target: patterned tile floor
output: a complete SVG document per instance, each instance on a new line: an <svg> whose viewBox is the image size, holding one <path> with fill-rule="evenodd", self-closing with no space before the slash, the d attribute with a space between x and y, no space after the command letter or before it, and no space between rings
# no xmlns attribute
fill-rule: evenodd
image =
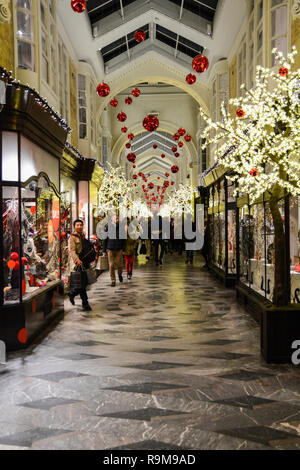
<svg viewBox="0 0 300 470"><path fill-rule="evenodd" d="M88 314L81 311L79 298L75 308L66 300L66 317L42 341L25 351L11 354L6 366L0 366L0 449L125 449L166 450L185 449L191 450L244 449L300 449L300 367L286 365L278 366L265 364L259 352L259 327L236 301L233 290L226 289L201 268L201 260L196 260L194 266L186 265L182 256L167 257L163 266L157 267L151 263L135 269L133 279L111 288L107 273L101 276L89 294L93 311Z"/></svg>

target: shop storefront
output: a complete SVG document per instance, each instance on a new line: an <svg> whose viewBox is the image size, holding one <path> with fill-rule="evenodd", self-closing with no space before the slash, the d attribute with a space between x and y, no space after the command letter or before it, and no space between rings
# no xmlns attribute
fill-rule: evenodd
<svg viewBox="0 0 300 470"><path fill-rule="evenodd" d="M27 87L14 83L9 83L6 95L6 104L0 114L0 126L1 182L0 193L2 212L2 222L0 230L0 253L2 261L0 299L1 312L0 317L0 339L5 342L7 350L19 349L27 345L55 319L60 318L63 313L63 285L60 278L61 256L61 222L60 205L61 199L60 162L68 131L66 124L61 120L35 92Z"/></svg>

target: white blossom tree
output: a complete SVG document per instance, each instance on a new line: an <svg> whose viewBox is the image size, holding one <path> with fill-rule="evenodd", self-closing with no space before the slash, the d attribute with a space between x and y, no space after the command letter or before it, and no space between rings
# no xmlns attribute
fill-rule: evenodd
<svg viewBox="0 0 300 470"><path fill-rule="evenodd" d="M280 52L273 50L279 68L274 71L261 67L257 67L255 87L251 90L245 90L244 96L229 101L236 109L236 117L231 117L222 103L222 122L214 122L202 111L202 116L207 124L204 135L207 139L206 145L222 142L216 153L216 158L233 173L228 178L236 183L236 194L248 194L250 203L254 203L260 196L265 195L269 205L274 225L275 269L275 278L273 298L273 303L278 306L286 305L288 301L288 282L285 268L286 264L284 223L279 208L279 200L285 195L300 196L300 118L299 114L300 102L300 71L293 71L294 57L297 53L295 46L285 60Z"/></svg>
<svg viewBox="0 0 300 470"><path fill-rule="evenodd" d="M132 183L127 180L124 173L122 171L121 167L114 168L113 166L108 163L107 168L105 172L99 192L98 201L98 213L108 213L113 210L120 210L125 208L132 203L131 202L133 187Z"/></svg>

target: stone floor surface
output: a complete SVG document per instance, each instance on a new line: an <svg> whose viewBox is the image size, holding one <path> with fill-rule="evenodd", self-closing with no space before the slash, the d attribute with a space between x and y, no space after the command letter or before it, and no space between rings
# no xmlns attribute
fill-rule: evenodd
<svg viewBox="0 0 300 470"><path fill-rule="evenodd" d="M193 266L185 265L183 256L168 255L163 265L158 267L151 262L144 266L135 267L133 278L112 288L107 273L102 275L89 293L92 313L82 312L79 297L74 308L67 299L65 318L43 339L25 351L10 354L6 365L0 367L0 449L85 450L101 449L188 450L241 450L300 449L300 366L266 364L260 355L259 342L259 327L236 300L234 290L225 288L201 267L201 261L197 259Z"/></svg>

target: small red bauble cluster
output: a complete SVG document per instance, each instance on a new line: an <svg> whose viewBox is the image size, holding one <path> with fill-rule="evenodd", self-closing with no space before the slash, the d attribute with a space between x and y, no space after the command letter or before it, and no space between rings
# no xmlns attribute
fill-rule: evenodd
<svg viewBox="0 0 300 470"><path fill-rule="evenodd" d="M171 185L174 185L176 183L173 181L172 180Z"/></svg>
<svg viewBox="0 0 300 470"><path fill-rule="evenodd" d="M190 85L194 84L196 81L196 76L193 74L191 73L187 75L186 78L186 82Z"/></svg>
<svg viewBox="0 0 300 470"><path fill-rule="evenodd" d="M179 167L176 165L172 166L171 169L172 173L174 173L174 174L178 172L179 171Z"/></svg>
<svg viewBox="0 0 300 470"><path fill-rule="evenodd" d="M118 105L118 100L117 99L113 99L110 101L110 105L113 107L117 107Z"/></svg>
<svg viewBox="0 0 300 470"><path fill-rule="evenodd" d="M289 71L288 68L284 67L281 67L279 70L279 74L281 77L285 77L287 76Z"/></svg>
<svg viewBox="0 0 300 470"><path fill-rule="evenodd" d="M96 91L99 96L104 97L108 96L110 93L110 87L105 83L100 83L97 87Z"/></svg>
<svg viewBox="0 0 300 470"><path fill-rule="evenodd" d="M186 134L184 138L186 142L190 142L192 140L191 135L187 134Z"/></svg>
<svg viewBox="0 0 300 470"><path fill-rule="evenodd" d="M175 154L175 157L179 157L180 155L177 151Z"/></svg>
<svg viewBox="0 0 300 470"><path fill-rule="evenodd" d="M184 142L179 142L178 145L179 148L182 148L184 144L182 143Z"/></svg>
<svg viewBox="0 0 300 470"><path fill-rule="evenodd" d="M134 35L135 39L138 43L143 42L146 38L146 34L143 30L139 30L137 31L136 31Z"/></svg>
<svg viewBox="0 0 300 470"><path fill-rule="evenodd" d="M135 180L139 177L135 174L131 176L133 177L132 178Z"/></svg>
<svg viewBox="0 0 300 470"><path fill-rule="evenodd" d="M137 156L133 153L129 153L127 156L127 160L132 163L135 163L136 157Z"/></svg>
<svg viewBox="0 0 300 470"><path fill-rule="evenodd" d="M134 138L134 134L130 133L129 135L128 133L128 138L129 140L133 140Z"/></svg>
<svg viewBox="0 0 300 470"><path fill-rule="evenodd" d="M178 133L180 136L184 136L186 134L186 130L184 128L180 128L179 130L178 128Z"/></svg>
<svg viewBox="0 0 300 470"><path fill-rule="evenodd" d="M161 154L161 158L165 158L165 154Z"/></svg>
<svg viewBox="0 0 300 470"><path fill-rule="evenodd" d="M117 117L117 119L121 122L122 122L126 121L127 117L127 116L124 112L120 112Z"/></svg>
<svg viewBox="0 0 300 470"><path fill-rule="evenodd" d="M157 149L157 144L154 144L153 147L155 149Z"/></svg>
<svg viewBox="0 0 300 470"><path fill-rule="evenodd" d="M254 177L258 176L258 169L256 168L252 168L249 173L250 173L250 176Z"/></svg>
<svg viewBox="0 0 300 470"><path fill-rule="evenodd" d="M148 182L148 187L149 189L153 189L154 185L154 184L150 182L149 184Z"/></svg>
<svg viewBox="0 0 300 470"><path fill-rule="evenodd" d="M147 115L149 116L146 116L143 122L143 126L148 132L152 132L156 130L157 129L159 125L159 121L157 117L152 115Z"/></svg>
<svg viewBox="0 0 300 470"><path fill-rule="evenodd" d="M133 101L131 97L127 97L125 100L125 103L128 105L132 104Z"/></svg>
<svg viewBox="0 0 300 470"><path fill-rule="evenodd" d="M130 143L126 143L126 148L129 149L131 148L131 144Z"/></svg>
<svg viewBox="0 0 300 470"><path fill-rule="evenodd" d="M139 89L138 88L134 88L131 92L131 94L135 97L139 97L141 93Z"/></svg>
<svg viewBox="0 0 300 470"><path fill-rule="evenodd" d="M172 151L174 154L177 150L177 146L173 146L172 149Z"/></svg>
<svg viewBox="0 0 300 470"><path fill-rule="evenodd" d="M169 173L167 171L165 174L166 177L169 177Z"/></svg>
<svg viewBox="0 0 300 470"><path fill-rule="evenodd" d="M206 56L202 55L198 55L193 59L192 66L194 70L198 73L202 73L206 71L207 70L209 66L209 62Z"/></svg>
<svg viewBox="0 0 300 470"><path fill-rule="evenodd" d="M238 108L236 111L236 115L238 118L242 118L246 115L245 111L241 108Z"/></svg>
<svg viewBox="0 0 300 470"><path fill-rule="evenodd" d="M71 0L71 6L73 10L74 11L78 13L82 13L86 8L86 0Z"/></svg>
<svg viewBox="0 0 300 470"><path fill-rule="evenodd" d="M121 128L121 132L124 133L126 133L128 130L128 128L124 126L124 127Z"/></svg>
<svg viewBox="0 0 300 470"><path fill-rule="evenodd" d="M173 135L173 139L176 140L176 141L180 139L180 135L177 133Z"/></svg>

